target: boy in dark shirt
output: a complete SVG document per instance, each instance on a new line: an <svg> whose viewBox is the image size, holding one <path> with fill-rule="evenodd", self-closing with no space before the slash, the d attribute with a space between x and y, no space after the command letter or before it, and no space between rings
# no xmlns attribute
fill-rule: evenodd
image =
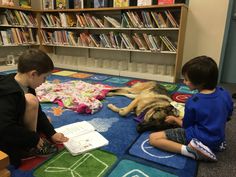
<svg viewBox="0 0 236 177"><path fill-rule="evenodd" d="M43 156L47 156L57 152L57 147L46 139L41 137L40 134L43 134L54 143L63 143L69 139L61 133L57 133L49 121L46 115L42 110L35 92L35 88L42 84L51 73L54 68L53 62L47 54L40 50L36 49L29 49L22 54L19 58L18 65L18 69L16 74L0 75L0 149L9 155L11 164L16 166L20 166L21 159L29 155Z"/></svg>

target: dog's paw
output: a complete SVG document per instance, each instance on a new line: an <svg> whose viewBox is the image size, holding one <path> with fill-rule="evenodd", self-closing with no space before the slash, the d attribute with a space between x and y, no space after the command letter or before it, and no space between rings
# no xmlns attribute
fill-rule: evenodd
<svg viewBox="0 0 236 177"><path fill-rule="evenodd" d="M115 106L112 104L108 104L107 107L111 109Z"/></svg>
<svg viewBox="0 0 236 177"><path fill-rule="evenodd" d="M119 111L119 115L122 116L126 116L127 114L127 113L124 109L120 109Z"/></svg>
<svg viewBox="0 0 236 177"><path fill-rule="evenodd" d="M109 104L106 106L110 109L115 112L119 112L119 108L116 107L116 106L112 104Z"/></svg>

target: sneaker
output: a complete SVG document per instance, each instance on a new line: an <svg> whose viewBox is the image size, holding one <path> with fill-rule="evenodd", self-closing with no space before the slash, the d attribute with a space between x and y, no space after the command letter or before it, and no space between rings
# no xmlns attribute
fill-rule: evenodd
<svg viewBox="0 0 236 177"><path fill-rule="evenodd" d="M188 143L187 149L189 152L194 154L196 160L210 161L214 162L217 161L216 155L206 146L198 140L196 139L192 139L189 144Z"/></svg>
<svg viewBox="0 0 236 177"><path fill-rule="evenodd" d="M21 160L25 161L23 160L29 160L35 158L36 158L36 156L34 152L33 151L34 147L33 149L31 149L27 151L26 150L22 151L21 152Z"/></svg>
<svg viewBox="0 0 236 177"><path fill-rule="evenodd" d="M218 151L222 152L227 149L226 148L227 146L226 141L223 141L220 145L218 149Z"/></svg>
<svg viewBox="0 0 236 177"><path fill-rule="evenodd" d="M33 154L38 157L46 157L50 156L55 153L59 151L58 150L57 146L49 142L48 140L44 139L43 138L44 143L41 149L35 148L33 150Z"/></svg>

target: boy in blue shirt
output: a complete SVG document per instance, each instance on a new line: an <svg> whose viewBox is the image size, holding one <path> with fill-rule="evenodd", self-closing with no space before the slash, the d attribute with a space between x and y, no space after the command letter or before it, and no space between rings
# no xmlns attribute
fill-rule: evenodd
<svg viewBox="0 0 236 177"><path fill-rule="evenodd" d="M177 117L171 116L166 117L166 122L179 125L182 128L170 129L150 134L149 140L150 144L158 148L168 151L181 154L197 160L214 161L218 161L214 153L225 148L225 126L231 115L233 110L233 103L231 97L227 91L222 88L217 86L218 76L218 70L217 65L212 58L205 56L200 56L195 58L194 58L185 64L182 69L182 74L184 77L184 83L192 90L198 90L198 93L188 99L185 105L185 113L183 119Z"/></svg>

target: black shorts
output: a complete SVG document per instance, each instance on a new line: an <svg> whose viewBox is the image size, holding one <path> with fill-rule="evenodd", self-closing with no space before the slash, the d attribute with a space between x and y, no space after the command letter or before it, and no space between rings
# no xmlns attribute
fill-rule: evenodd
<svg viewBox="0 0 236 177"><path fill-rule="evenodd" d="M171 140L178 143L182 144L187 145L186 137L185 132L186 131L182 128L176 128L174 129L168 129L164 131L166 136L168 140Z"/></svg>

